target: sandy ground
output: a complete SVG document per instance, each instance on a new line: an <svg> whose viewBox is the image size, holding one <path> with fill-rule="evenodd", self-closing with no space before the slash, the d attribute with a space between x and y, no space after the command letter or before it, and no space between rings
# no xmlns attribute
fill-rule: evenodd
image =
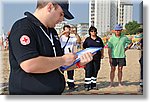
<svg viewBox="0 0 150 102"><path fill-rule="evenodd" d="M75 72L75 83L77 88L73 91L69 90L68 89L67 85L63 93L63 95L89 95L108 94L142 94L140 91L139 80L140 82L140 66L138 61L140 57L140 50L135 50L131 49L126 52L127 58L127 65L123 70L123 77L122 82L123 80L123 86L118 86L117 74L117 70L116 69L116 74L114 82L116 82L115 83L114 87L108 88L110 80L109 78L110 68L108 61L108 58L107 49L105 49L105 57L106 58L102 59L101 65L101 69L99 71L97 81L98 90L94 90L86 91L84 89L84 69L76 69ZM8 94L8 86L9 70L8 57L8 52L1 51L0 54L1 61L0 62L0 94ZM65 79L66 77L66 71L65 73Z"/></svg>

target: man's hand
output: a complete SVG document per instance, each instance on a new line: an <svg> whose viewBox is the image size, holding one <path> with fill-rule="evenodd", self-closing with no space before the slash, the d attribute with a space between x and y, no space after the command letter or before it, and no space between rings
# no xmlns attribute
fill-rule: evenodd
<svg viewBox="0 0 150 102"><path fill-rule="evenodd" d="M88 63L93 60L93 55L89 52L86 53L81 56L80 57L80 65L84 65Z"/></svg>
<svg viewBox="0 0 150 102"><path fill-rule="evenodd" d="M66 66L71 64L76 60L77 56L76 55L72 53L69 53L62 56L62 57L64 61L64 65L66 65Z"/></svg>
<svg viewBox="0 0 150 102"><path fill-rule="evenodd" d="M71 64L76 60L77 56L76 55L72 53L70 53L63 55L62 58L64 61L64 65L66 65L66 66ZM89 52L86 53L81 56L80 57L80 65L82 66L88 63L93 60L93 55Z"/></svg>
<svg viewBox="0 0 150 102"><path fill-rule="evenodd" d="M61 34L62 35L66 34L67 32L66 31L62 31Z"/></svg>

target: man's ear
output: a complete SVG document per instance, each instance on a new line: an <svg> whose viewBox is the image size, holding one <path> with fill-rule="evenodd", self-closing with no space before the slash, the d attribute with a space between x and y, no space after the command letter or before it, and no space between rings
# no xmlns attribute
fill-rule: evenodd
<svg viewBox="0 0 150 102"><path fill-rule="evenodd" d="M49 13L50 12L54 9L54 8L53 4L50 2L49 2L46 7Z"/></svg>

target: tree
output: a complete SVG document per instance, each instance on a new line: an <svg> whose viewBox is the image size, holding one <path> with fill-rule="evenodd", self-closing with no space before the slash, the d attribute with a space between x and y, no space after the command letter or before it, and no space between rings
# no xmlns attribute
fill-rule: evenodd
<svg viewBox="0 0 150 102"><path fill-rule="evenodd" d="M125 25L125 26L127 33L132 34L136 34L138 31L140 26L141 25L136 22L138 21L133 21L128 23Z"/></svg>
<svg viewBox="0 0 150 102"><path fill-rule="evenodd" d="M122 30L122 34L126 35L130 34L126 31L128 30Z"/></svg>

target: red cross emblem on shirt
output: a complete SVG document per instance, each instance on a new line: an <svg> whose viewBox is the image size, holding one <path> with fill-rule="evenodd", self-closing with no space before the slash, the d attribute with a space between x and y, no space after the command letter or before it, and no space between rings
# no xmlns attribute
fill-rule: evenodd
<svg viewBox="0 0 150 102"><path fill-rule="evenodd" d="M30 39L27 35L23 35L20 39L20 43L23 45L27 45L30 44Z"/></svg>

